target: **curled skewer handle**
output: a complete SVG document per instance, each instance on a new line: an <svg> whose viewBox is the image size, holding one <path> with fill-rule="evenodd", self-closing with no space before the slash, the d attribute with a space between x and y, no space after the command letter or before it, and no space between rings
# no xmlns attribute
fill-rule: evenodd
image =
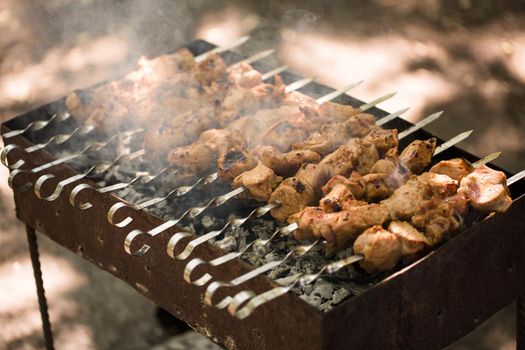
<svg viewBox="0 0 525 350"><path fill-rule="evenodd" d="M1 153L0 154L0 160L2 164L10 169L17 169L21 167L25 162L24 160L20 159L13 164L9 164L7 158L9 153L15 150L16 149L20 149L19 145L13 144L8 144L3 148Z"/></svg>
<svg viewBox="0 0 525 350"><path fill-rule="evenodd" d="M278 236L282 237L287 236L297 228L297 224L294 223L287 226L278 228L269 238L265 239L258 238L247 245L239 252L231 252L210 261L205 261L199 258L192 259L186 266L184 270L184 277L185 281L197 286L202 286L211 280L212 276L206 274L195 280L192 279L193 271L198 267L205 264L215 267L220 266L239 257L250 249L255 248L260 248L270 243L274 238Z"/></svg>
<svg viewBox="0 0 525 350"><path fill-rule="evenodd" d="M124 245L124 248L127 253L133 256L138 257L142 256L148 252L150 248L150 246L146 244L142 245L138 250L132 252L131 245L133 241L133 240L139 236L144 234L144 232L140 230L136 229L136 230L131 231L126 237Z"/></svg>
<svg viewBox="0 0 525 350"><path fill-rule="evenodd" d="M162 197L155 197L139 204L135 204L117 203L111 207L107 214L107 218L109 223L120 228L125 227L130 224L133 220L129 215L124 219L118 222L115 221L116 213L121 209L127 207L137 210L141 210L162 202L171 197L177 197L182 196L188 193L200 184L205 185L212 183L218 179L218 173L214 173L197 180L193 185L187 186L180 186L172 190L166 195ZM185 213L187 215L197 216L199 213L194 211ZM201 212L208 207L206 206L203 210L199 211ZM207 206L211 205L212 200Z"/></svg>
<svg viewBox="0 0 525 350"><path fill-rule="evenodd" d="M252 218L257 218L262 216L278 205L274 203L270 203L266 205L255 209L251 212L244 218L235 218L228 221L221 229L209 232L189 242L181 253L177 255L175 255L175 259L180 260L186 260L192 253L196 247L207 242L216 237L222 234L230 227L239 227ZM241 191L236 191L239 193Z"/></svg>
<svg viewBox="0 0 525 350"><path fill-rule="evenodd" d="M227 307L233 299L229 296L216 303L213 302L213 295L221 288L238 286L250 280L279 266L291 258L297 258L305 255L309 252L322 241L319 239L310 244L298 246L289 251L281 260L274 261L264 264L257 268L234 279L227 282L225 281L215 281L208 285L204 296L204 300L207 305L221 309Z"/></svg>
<svg viewBox="0 0 525 350"><path fill-rule="evenodd" d="M24 192L31 188L33 184L32 182L28 180L24 184L20 186L16 186L15 183L15 177L16 179L19 174L30 174L31 172L26 170L20 169L16 169L12 171L11 171L8 178L8 183L9 187L18 192Z"/></svg>
<svg viewBox="0 0 525 350"><path fill-rule="evenodd" d="M44 128L55 120L64 121L68 119L71 115L67 112L57 113L53 114L49 119L45 120L39 120L30 122L27 126L23 128L18 130L13 130L5 133L1 136L6 139L21 135L28 131L38 131Z"/></svg>
<svg viewBox="0 0 525 350"><path fill-rule="evenodd" d="M65 187L70 184L80 180L86 177L93 168L88 171L88 172L70 177L59 182L58 183L55 188L51 195L46 196L42 194L42 189L45 183L49 180L55 177L53 174L47 174L40 176L37 180L35 184L35 189L34 187L35 195L39 198L48 201L53 201L57 199L60 195Z"/></svg>

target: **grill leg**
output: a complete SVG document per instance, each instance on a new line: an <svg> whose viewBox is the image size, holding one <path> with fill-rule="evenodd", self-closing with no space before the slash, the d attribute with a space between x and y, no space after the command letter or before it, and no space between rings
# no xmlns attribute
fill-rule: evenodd
<svg viewBox="0 0 525 350"><path fill-rule="evenodd" d="M53 339L50 320L49 319L48 308L43 283L37 240L35 230L26 224L26 231L30 255L32 263L38 299L42 322L45 344L47 350L54 350Z"/></svg>
<svg viewBox="0 0 525 350"><path fill-rule="evenodd" d="M517 340L516 338L517 344L516 349L519 350L524 350L525 348L525 296L521 296L517 301Z"/></svg>

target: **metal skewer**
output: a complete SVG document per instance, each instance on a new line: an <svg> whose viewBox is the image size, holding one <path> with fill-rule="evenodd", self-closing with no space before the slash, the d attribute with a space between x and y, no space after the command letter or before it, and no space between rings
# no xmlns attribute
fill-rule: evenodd
<svg viewBox="0 0 525 350"><path fill-rule="evenodd" d="M116 161L122 156L118 156L117 159L107 166L103 163L92 167L85 173L75 175L60 181L56 186L51 195L45 196L40 192L45 183L56 177L52 174L46 174L39 177L35 184L35 193L38 198L48 201L53 201L57 199L65 186L81 180L89 175L100 174L107 171L119 162ZM139 175L127 182L123 182L97 189L88 184L83 184L76 186L70 194L70 203L75 206L75 198L81 190L90 188L94 189L100 193L105 193L113 191L121 190L136 183L141 182L147 184L174 167L170 166L162 169L154 175L148 173ZM45 147L47 145L36 145L25 149L29 153ZM83 210L90 208L93 204L89 203L82 203L77 206ZM141 155L145 153L144 148L134 152L134 155L139 154ZM69 139L72 134L67 134L61 139L56 139L64 143L63 139ZM271 71L277 74L282 71L283 67ZM48 143L62 135L57 135L49 140ZM136 156L127 160L139 159L139 156ZM271 76L266 74L265 80ZM17 164L21 162L19 160ZM81 153L85 151L84 149Z"/></svg>
<svg viewBox="0 0 525 350"><path fill-rule="evenodd" d="M217 54L225 52L242 45L250 39L250 36L243 36L228 44L218 47L215 48L209 51L199 55L195 57L195 61L196 63L200 63L207 59L211 54Z"/></svg>
<svg viewBox="0 0 525 350"><path fill-rule="evenodd" d="M135 129L133 130L120 132L112 136L104 142L97 142L91 143L78 152L49 162L29 170L23 169L16 169L11 172L8 178L8 184L13 190L20 191L24 191L30 188L33 184L29 181L20 187L14 186L14 181L17 175L24 173L25 174L36 174L42 171L58 165L66 163L86 154L91 151L96 152L106 147L115 140L124 140L138 133L144 132L144 129Z"/></svg>
<svg viewBox="0 0 525 350"><path fill-rule="evenodd" d="M44 120L39 120L30 122L27 126L21 129L9 131L1 135L5 139L6 139L21 135L29 131L38 131L42 130L53 122L55 121L62 122L70 118L72 116L67 112L63 112L61 113L56 113L52 115L50 119Z"/></svg>
<svg viewBox="0 0 525 350"><path fill-rule="evenodd" d="M200 265L207 264L216 267L233 260L239 257L252 247L260 248L266 246L276 238L288 236L295 231L299 226L295 223L279 228L267 239L257 239L248 244L245 248L238 252L229 253L208 262L205 261L199 258L192 259L186 266L184 270L184 277L185 281L194 285L202 286L209 282L213 277L207 273L195 280L192 280L191 276L194 270ZM435 149L434 156L442 152L463 140L473 132L471 131L467 131L456 136ZM499 154L495 153L484 158L485 162L495 159ZM168 243L168 255L174 258L172 251L175 245Z"/></svg>
<svg viewBox="0 0 525 350"><path fill-rule="evenodd" d="M43 129L55 121L62 122L70 118L72 116L67 111L53 114L48 120L39 120L30 122L26 127L16 130L12 130L3 134L2 137L6 139L21 135L29 131L38 131ZM195 61L198 63L204 61L211 53L221 53L242 45L249 40L250 36L244 36L228 44L215 48L200 55L195 57ZM257 53L249 57L230 65L233 66L240 64L249 64L267 57L273 54L276 51L273 49L269 49ZM2 163L7 166L4 162L2 159Z"/></svg>
<svg viewBox="0 0 525 350"><path fill-rule="evenodd" d="M241 319L248 317L256 308L278 297L283 295L295 287L303 286L314 282L324 274L332 274L338 271L342 268L360 261L364 258L362 255L356 254L328 264L324 266L315 274L301 274L293 282L286 286L280 286L258 295L251 291L243 291L238 293L232 298L228 298L228 311L233 315ZM500 151L489 155L472 164L474 167L478 167L495 159L502 153ZM525 177L525 169L511 177L507 181L507 187ZM251 300L242 308L238 310L239 306L246 302L247 300Z"/></svg>
<svg viewBox="0 0 525 350"><path fill-rule="evenodd" d="M142 210L150 206L155 205L173 196L176 197L186 194L198 185L202 184L205 185L212 183L217 180L219 176L218 172L216 172L199 179L191 186L181 186L172 190L165 196L154 198L140 204L130 204L123 202L119 202L113 205L108 212L108 221L113 225L120 227L124 227L130 224L134 220L129 216L120 221L115 221L115 216L121 208L132 208L136 210ZM72 193L73 198L70 195L70 203L75 204L75 198L82 189L91 188L91 186L79 185L83 187L77 190L74 189ZM406 111L405 109L391 114L395 117ZM378 103L384 101L384 96L374 100ZM239 190L235 190L223 196L230 198L230 195ZM339 91L338 89L338 94L345 93L341 88ZM309 83L311 80L306 80L302 79L305 83ZM86 208L90 207L88 203L86 203ZM348 86L357 86L355 83ZM294 86L297 88L302 87L299 85ZM368 102L369 108L373 106ZM79 207L84 207L82 203ZM210 206L206 206L207 209Z"/></svg>
<svg viewBox="0 0 525 350"><path fill-rule="evenodd" d="M96 129L95 125L87 123L77 127L68 133L63 133L52 136L46 141L26 148L23 150L27 153L32 153L46 148L51 145L60 145L70 140L76 136L86 136ZM35 130L39 130L50 124L52 120L56 120L63 121L69 118L70 114L66 112L63 114L56 114L50 119L46 121L36 121L31 123L24 129L20 130L16 130L6 133L9 137L17 136L30 129ZM26 162L20 159L10 166L7 162L7 156L12 151L21 148L15 144L9 144L4 148L0 154L0 161L7 167L11 169L18 169ZM255 54L245 59L233 64L232 66L241 63L251 63L264 58L273 53L275 50L266 50ZM288 66L282 66L265 73L261 77L262 81L269 79L271 77L280 73L288 68ZM295 82L296 85L295 89L299 89L312 81L304 80ZM222 47L219 49L226 51L231 46L226 46L226 50ZM66 117L62 115L68 115Z"/></svg>
<svg viewBox="0 0 525 350"><path fill-rule="evenodd" d="M172 190L165 196L154 198L140 204L132 205L123 202L119 202L112 206L108 213L108 221L112 224L118 227L125 227L133 220L128 217L118 223L114 221L115 214L120 208L131 207L136 210L141 210L159 203L171 197L178 197L186 194L199 185L206 185L211 183L218 179L218 173L214 173L199 179L191 186L180 186ZM144 180L150 177L156 178L167 171L174 168L170 166L162 169L159 173L152 175L149 174L138 176L127 182L123 182L102 188L96 188L88 184L80 184L75 187L70 194L69 201L72 205L77 207L82 210L91 208L92 204L88 202L76 204L76 198L80 192L86 189L92 189L100 193L106 193L121 190L136 183L140 180ZM295 88L299 88L311 82L301 78L301 81L294 82ZM283 70L284 66L277 69L273 70L274 74L278 74ZM270 78L271 76L266 74L263 80ZM84 177L77 177L75 181L81 180ZM150 182L150 179L145 182ZM55 197L49 197L55 199ZM296 83L301 82L301 84Z"/></svg>
<svg viewBox="0 0 525 350"><path fill-rule="evenodd" d="M143 234L147 234L152 237L178 224L184 218L190 214L192 210L197 215L192 215L193 218L199 215L211 206L217 206L226 203L226 201L244 192L246 188L240 187L227 193L212 199L205 206L192 208L188 209L183 215L176 219L167 221L167 222L145 233L141 230L135 230L129 233L124 242L124 249L130 254L136 256L142 256L149 250L149 246L145 244L138 251L132 252L131 245L135 238ZM280 205L276 203L270 203L253 211L247 218L239 220L235 219L229 220L222 229L210 232L203 236L197 238L188 245L181 254L173 257L184 260L190 255L195 247L221 234L229 227L239 227L234 224L238 223L242 224L251 218L256 218L261 216L270 210ZM126 203L120 202L112 206L108 213L108 219L110 223L115 224L114 220L116 213L120 208L129 207ZM175 245L183 238L190 234L182 232L175 235L170 242ZM118 227L123 227L131 223L133 219L129 216L117 223ZM402 110L395 113L398 116L406 110ZM217 179L219 174L215 173L211 175ZM384 99L380 98L375 101L384 101ZM373 107L369 103L368 108ZM339 89L337 93L342 93ZM226 197L227 200L221 200ZM156 200L155 204L160 202Z"/></svg>

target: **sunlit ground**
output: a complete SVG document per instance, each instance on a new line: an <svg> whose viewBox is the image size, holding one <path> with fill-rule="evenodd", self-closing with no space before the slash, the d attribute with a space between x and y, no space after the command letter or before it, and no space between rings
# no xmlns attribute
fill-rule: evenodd
<svg viewBox="0 0 525 350"><path fill-rule="evenodd" d="M464 130L475 129L475 134L461 146L481 156L497 150L505 152L497 163L515 171L525 168L525 49L522 15L511 10L475 25L463 25L455 16L444 15L438 1L376 1L365 4L351 1L340 11L325 11L314 3L279 2L271 10L255 2L234 2L226 7L222 1L204 8L201 1L175 8L169 1L160 1L157 9L137 0L122 1L122 7L108 5L102 1L87 0L80 2L57 0L32 4L10 0L0 4L0 97L0 119L5 119L62 96L74 88L87 86L116 74L133 63L140 54L154 54L172 49L196 36L221 45L249 33L254 34L245 51L251 53L270 47L276 47L278 60L291 66L292 70L334 87L340 87L361 79L366 82L349 93L366 101L395 90L396 96L380 106L389 111L410 107L404 118L414 121L442 108L446 115L429 129L446 139ZM152 344L151 335L159 332L153 317L154 306L125 285L44 239L42 253L44 277L57 337L57 348L144 348ZM7 170L0 168L0 297L0 348L27 349L41 348L40 321L23 226L15 220L11 194L6 182ZM451 348L514 349L514 314L507 310L485 325L478 331ZM459 16L473 9L470 1L459 1ZM396 15L401 17L395 21L388 18Z"/></svg>

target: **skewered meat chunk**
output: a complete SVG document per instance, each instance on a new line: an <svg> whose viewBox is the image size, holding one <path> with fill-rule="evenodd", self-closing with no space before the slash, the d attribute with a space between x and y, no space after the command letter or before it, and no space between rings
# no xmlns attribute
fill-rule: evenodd
<svg viewBox="0 0 525 350"><path fill-rule="evenodd" d="M494 170L485 165L481 165L468 175L463 178L458 193L464 194L469 200L471 205L476 209L483 212L504 212L509 208L512 202L508 188L506 184L506 177L503 172Z"/></svg>
<svg viewBox="0 0 525 350"><path fill-rule="evenodd" d="M458 194L442 199L435 198L423 202L419 209L411 219L412 224L423 231L431 246L440 242L444 239L450 237L450 235L459 230L463 222L462 218L467 211L467 200L462 194Z"/></svg>
<svg viewBox="0 0 525 350"><path fill-rule="evenodd" d="M445 175L430 173L425 173L419 176L413 176L403 185L393 192L391 197L383 201L390 211L393 220L407 220L411 218L419 208L424 200L430 198L435 195L444 197L455 193L458 187L457 181L454 180Z"/></svg>
<svg viewBox="0 0 525 350"><path fill-rule="evenodd" d="M396 156L395 148L388 151L385 159L378 160L372 167L369 174L363 176L363 180L366 184L366 201L373 202L387 198L398 188L408 180L411 172L422 170L430 164L431 156L434 152L435 148L435 139L431 139L424 141L416 140L405 148L399 157Z"/></svg>
<svg viewBox="0 0 525 350"><path fill-rule="evenodd" d="M276 202L280 203L280 206L271 210L271 214L278 222L285 222L291 215L300 211L308 204L304 203L311 203L314 199L314 191L310 185L296 177L291 177L283 180L272 193L270 197L270 202Z"/></svg>
<svg viewBox="0 0 525 350"><path fill-rule="evenodd" d="M372 143L375 147L381 158L385 156L389 150L393 149L398 150L398 135L397 129L373 129L370 133L365 136L364 139Z"/></svg>
<svg viewBox="0 0 525 350"><path fill-rule="evenodd" d="M352 207L362 205L366 205L367 203L363 201L358 201L354 196L350 188L345 184L336 184L327 195L320 200L319 205L326 213L335 212L346 210Z"/></svg>
<svg viewBox="0 0 525 350"><path fill-rule="evenodd" d="M217 161L217 165L219 170L220 177L225 181L230 181L242 173L249 170L253 169L257 164L255 157L243 147L235 146L220 156Z"/></svg>
<svg viewBox="0 0 525 350"><path fill-rule="evenodd" d="M271 213L274 218L279 221L285 220L284 213L289 215L298 212L314 202L316 195L329 178L338 175L348 176L354 171L366 171L373 163L368 161L372 158L376 162L378 155L374 145L365 139L353 139L345 145L341 146L335 151L328 155L317 164L306 164L299 170L294 178L305 187L309 187L309 192L313 192L313 196L301 196L302 202L291 203L280 200L280 196L284 196L289 192L294 192L293 188L284 189L288 185L283 182L279 185L271 196L271 200L278 201L283 203L280 207L272 210ZM378 139L383 141L383 138Z"/></svg>
<svg viewBox="0 0 525 350"><path fill-rule="evenodd" d="M283 120L276 123L269 128L263 133L262 144L274 147L278 149L283 152L289 150L292 145L293 144L306 138L307 136L307 131L287 120Z"/></svg>
<svg viewBox="0 0 525 350"><path fill-rule="evenodd" d="M361 110L353 107L349 105L340 104L328 101L324 103L319 106L319 112L326 118L335 122L339 121L340 122L346 121L349 118L357 114L361 114L362 112Z"/></svg>
<svg viewBox="0 0 525 350"><path fill-rule="evenodd" d="M176 176L177 180L181 183L186 183L196 176L201 176L207 173L212 166L216 163L218 158L234 146L238 146L242 143L242 139L234 132L222 129L212 129L204 132L200 135L199 140L191 145L174 149L168 155L168 159L169 163L175 166L179 171Z"/></svg>
<svg viewBox="0 0 525 350"><path fill-rule="evenodd" d="M422 251L431 244L430 243L429 240L420 232L414 227L410 223L402 221L391 221L388 227L388 231L396 235L401 243L402 251L402 256L411 256L416 254Z"/></svg>
<svg viewBox="0 0 525 350"><path fill-rule="evenodd" d="M262 83L261 78L262 74L256 70L250 65L245 63L239 63L241 64L236 64L230 67L228 76L228 80L237 82L237 84L244 88L249 88L253 87Z"/></svg>
<svg viewBox="0 0 525 350"><path fill-rule="evenodd" d="M285 153L280 152L272 146L261 146L254 150L254 153L261 162L271 169L277 174L287 177L296 173L303 163L318 163L321 159L320 155L315 152L307 150L296 150Z"/></svg>
<svg viewBox="0 0 525 350"><path fill-rule="evenodd" d="M278 176L269 168L260 162L256 167L248 171L244 172L233 180L233 188L244 187L249 193L245 196L261 201L268 201L273 190L282 180L282 177Z"/></svg>
<svg viewBox="0 0 525 350"><path fill-rule="evenodd" d="M469 174L473 171L473 167L471 163L466 160L462 158L454 158L456 159L445 160L441 161L432 167L429 171L435 173L446 175L459 182L463 178Z"/></svg>
<svg viewBox="0 0 525 350"><path fill-rule="evenodd" d="M355 198L358 199L364 198L363 197L365 189L365 185L363 181L361 176L357 173L353 172L349 178L347 178L341 175L337 175L331 178L322 188L323 194L328 195L333 190L335 186L339 185L343 185L347 187Z"/></svg>
<svg viewBox="0 0 525 350"><path fill-rule="evenodd" d="M325 250L329 253L335 252L344 248L364 230L375 225L381 225L389 220L389 215L388 210L384 205L378 204L367 204L369 205L354 206L345 211L320 214L321 208L315 208L309 207L294 215L289 218L290 223L294 222L298 224L298 228L295 232L295 238L300 239L324 238L326 242Z"/></svg>
<svg viewBox="0 0 525 350"><path fill-rule="evenodd" d="M363 255L364 259L360 261L360 266L366 271L370 273L378 271L390 270L395 267L395 266L402 255L402 244L396 235L386 230L380 226L373 226L361 234L356 240L353 246L355 254Z"/></svg>
<svg viewBox="0 0 525 350"><path fill-rule="evenodd" d="M365 136L372 129L376 127L373 115L361 113L362 114L353 115L343 122L323 125L320 130L312 134L303 141L294 143L292 146L293 149L302 149L314 151L322 155L328 154L332 152L340 145L345 143L350 136L360 137ZM331 121L334 117L329 115L323 119Z"/></svg>
<svg viewBox="0 0 525 350"><path fill-rule="evenodd" d="M435 137L425 141L417 140L413 142L403 150L399 156L399 162L409 169L412 173L417 174L421 173L424 169L430 163L435 150L436 145L436 141Z"/></svg>

